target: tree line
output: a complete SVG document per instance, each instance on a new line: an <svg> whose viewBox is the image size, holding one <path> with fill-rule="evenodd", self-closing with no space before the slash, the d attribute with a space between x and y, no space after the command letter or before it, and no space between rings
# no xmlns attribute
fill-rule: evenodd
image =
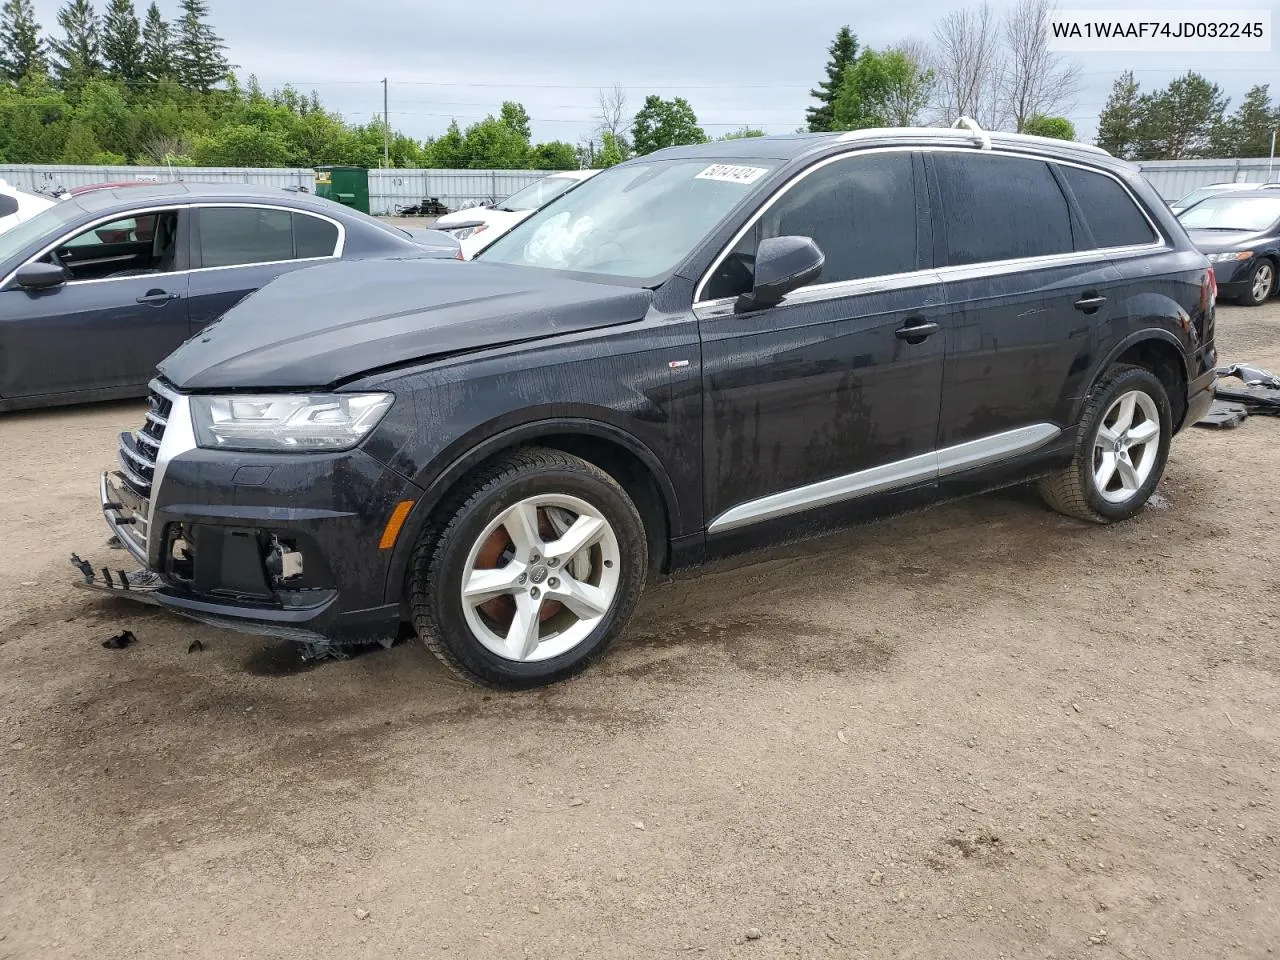
<svg viewBox="0 0 1280 960"><path fill-rule="evenodd" d="M442 135L421 140L390 130L381 116L356 124L325 108L315 93L304 94L288 86L267 94L252 75L243 86L209 17L208 0L180 0L179 16L167 21L153 1L140 17L133 0L109 0L101 13L91 0L68 0L56 15L58 31L46 33L36 21L31 0L4 0L0 10L0 162L250 166L381 165L385 135L392 167L551 169L607 166L670 146L710 140L686 98L647 95L633 115L621 86L597 91L593 131L577 143L532 141L530 117L521 103L506 100L495 113L465 126L453 121ZM1055 0L1021 0L1001 15L986 2L951 12L935 23L928 40L910 39L881 49L864 47L848 24L837 31L801 131L823 132L950 122L960 115L973 117L985 127L1075 139L1070 118L1079 84L1079 66L1048 49L1044 22ZM1120 157L1139 159L1265 155L1280 116L1265 84L1251 88L1234 113L1220 87L1191 72L1160 89L1144 92L1128 71L1117 80L1100 118L1097 143ZM744 127L720 139L764 135L761 129Z"/></svg>

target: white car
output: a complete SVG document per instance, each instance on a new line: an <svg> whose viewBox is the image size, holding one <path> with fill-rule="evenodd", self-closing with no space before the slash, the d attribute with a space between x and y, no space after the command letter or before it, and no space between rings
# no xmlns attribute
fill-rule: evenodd
<svg viewBox="0 0 1280 960"><path fill-rule="evenodd" d="M524 220L577 185L600 171L596 170L577 170L551 174L526 187L492 207L473 207L444 215L434 222L433 228L450 234L460 243L464 259L469 259Z"/></svg>
<svg viewBox="0 0 1280 960"><path fill-rule="evenodd" d="M1211 184L1196 189L1170 204L1172 211L1176 214L1180 214L1185 210L1209 197L1229 192L1248 190L1263 190L1280 189L1280 183L1274 182L1261 183L1236 181Z"/></svg>
<svg viewBox="0 0 1280 960"><path fill-rule="evenodd" d="M4 180L0 178L0 233L3 233L20 223L24 222L40 212L55 205L56 201L50 198L24 192L10 185Z"/></svg>

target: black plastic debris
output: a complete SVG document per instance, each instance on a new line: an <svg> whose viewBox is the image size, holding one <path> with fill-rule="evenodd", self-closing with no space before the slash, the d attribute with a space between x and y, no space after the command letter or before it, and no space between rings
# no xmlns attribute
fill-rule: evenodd
<svg viewBox="0 0 1280 960"><path fill-rule="evenodd" d="M130 630L125 630L120 633L107 639L102 642L102 646L107 649L124 649L136 642L136 637Z"/></svg>
<svg viewBox="0 0 1280 960"><path fill-rule="evenodd" d="M1215 397L1221 400L1244 406L1248 413L1280 416L1280 377L1269 371L1243 363L1218 368L1214 389Z"/></svg>
<svg viewBox="0 0 1280 960"><path fill-rule="evenodd" d="M188 654L204 651L203 643L198 639L191 642L187 650Z"/></svg>
<svg viewBox="0 0 1280 960"><path fill-rule="evenodd" d="M1197 426L1221 429L1229 429L1237 427L1248 418L1249 410L1242 404L1215 399L1210 409L1203 418L1197 422Z"/></svg>

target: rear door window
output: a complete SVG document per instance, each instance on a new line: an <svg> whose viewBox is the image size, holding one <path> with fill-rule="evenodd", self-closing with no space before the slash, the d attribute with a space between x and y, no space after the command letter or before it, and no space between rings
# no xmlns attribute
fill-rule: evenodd
<svg viewBox="0 0 1280 960"><path fill-rule="evenodd" d="M323 257L335 256L339 235L338 228L331 222L305 214L296 212L292 214L295 246L295 257L299 259Z"/></svg>
<svg viewBox="0 0 1280 960"><path fill-rule="evenodd" d="M947 249L947 265L961 265L1072 253L1074 246L1068 203L1045 161L980 153L936 152L932 157L941 198L940 220Z"/></svg>
<svg viewBox="0 0 1280 960"><path fill-rule="evenodd" d="M292 218L289 212L274 209L228 207L224 208L204 208L199 211L198 242L202 266L206 268L290 260L294 258L294 248Z"/></svg>
<svg viewBox="0 0 1280 960"><path fill-rule="evenodd" d="M826 258L818 283L823 284L916 271L918 267L916 198L912 157L907 151L846 157L821 167L797 181L763 213L716 270L707 285L703 299L737 296L752 290L755 252L762 239L781 236L805 236L814 240Z"/></svg>
<svg viewBox="0 0 1280 960"><path fill-rule="evenodd" d="M1157 239L1152 227L1127 190L1111 176L1071 166L1058 166L1072 192L1098 247L1117 247L1149 244Z"/></svg>

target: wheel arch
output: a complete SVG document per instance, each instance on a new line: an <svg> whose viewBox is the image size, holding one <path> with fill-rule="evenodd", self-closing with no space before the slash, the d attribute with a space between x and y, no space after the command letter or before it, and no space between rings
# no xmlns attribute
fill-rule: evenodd
<svg viewBox="0 0 1280 960"><path fill-rule="evenodd" d="M523 446L544 446L577 456L604 470L622 485L638 508L645 527L651 570L667 571L673 531L681 529L680 503L669 475L651 449L632 434L612 424L583 417L544 418L504 429L472 444L435 475L411 511L396 541L387 577L386 602L403 602L416 544L450 490L477 467L500 454Z"/></svg>
<svg viewBox="0 0 1280 960"><path fill-rule="evenodd" d="M1089 390L1116 364L1129 364L1145 368L1158 378L1164 386L1171 405L1174 433L1181 429L1188 405L1187 387L1189 380L1185 350L1178 338L1168 331L1159 329L1148 329L1132 334L1115 345L1093 372L1089 380ZM1089 391L1076 403L1075 418L1078 421Z"/></svg>

